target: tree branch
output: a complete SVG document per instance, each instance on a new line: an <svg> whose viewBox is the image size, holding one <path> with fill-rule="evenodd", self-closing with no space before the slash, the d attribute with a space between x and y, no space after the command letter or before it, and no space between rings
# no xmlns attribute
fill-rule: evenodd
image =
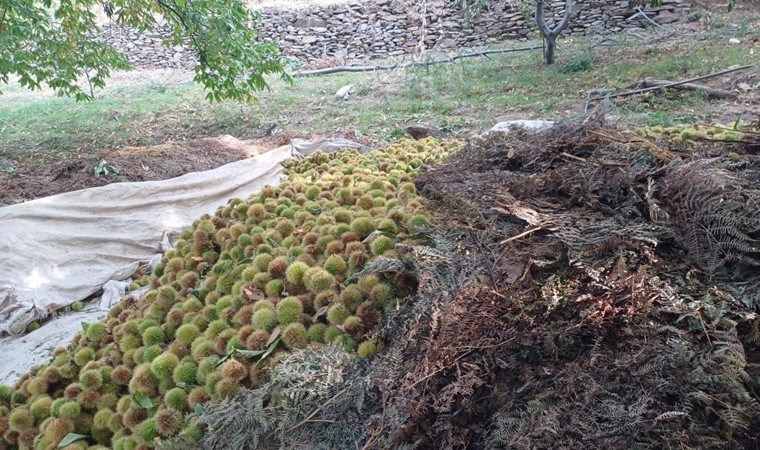
<svg viewBox="0 0 760 450"><path fill-rule="evenodd" d="M544 14L544 0L537 0L536 9L536 21L539 28L541 32L544 36L549 36L552 34L552 30L550 29L545 21Z"/></svg>
<svg viewBox="0 0 760 450"><path fill-rule="evenodd" d="M403 64L395 64L368 66L343 66L312 70L300 71L293 74L294 77L301 77L321 75L344 72L368 72L408 68L408 67L433 65L453 62L460 59L481 56L486 56L492 54L496 54L535 50L543 48L541 46L526 47L492 50L488 50L477 52L469 52L447 58L425 61L421 61Z"/></svg>
<svg viewBox="0 0 760 450"><path fill-rule="evenodd" d="M572 0L566 0L565 5L565 9L564 16L561 22L557 25L553 31L555 33L555 37L559 35L567 26L569 22L572 12L572 8L573 2Z"/></svg>
<svg viewBox="0 0 760 450"><path fill-rule="evenodd" d="M717 98L737 98L737 93L727 90L712 88L698 84L690 83L676 84L672 81L666 80L658 80L646 77L641 83L641 87L666 87L674 89L696 91L701 92L708 97Z"/></svg>
<svg viewBox="0 0 760 450"><path fill-rule="evenodd" d="M692 78L677 82L673 82L668 84L639 89L598 97L588 99L589 102L598 100L602 100L606 98L615 98L629 96L641 93L668 88L706 79L746 69L757 67L753 65L746 65L713 73L706 75Z"/></svg>
<svg viewBox="0 0 760 450"><path fill-rule="evenodd" d="M542 34L548 37L557 37L564 29L568 25L572 12L572 0L565 0L565 9L563 18L559 24L554 29L550 29L545 20L544 13L544 0L537 0L536 11L536 20L539 28Z"/></svg>

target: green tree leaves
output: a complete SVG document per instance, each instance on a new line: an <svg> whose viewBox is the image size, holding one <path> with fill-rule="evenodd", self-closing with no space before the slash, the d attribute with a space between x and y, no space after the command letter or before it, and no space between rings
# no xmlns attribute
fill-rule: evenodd
<svg viewBox="0 0 760 450"><path fill-rule="evenodd" d="M54 4L51 0L0 0L0 83L6 83L15 75L21 85L30 89L39 89L45 84L61 96L69 96L79 100L92 99L92 88L102 88L113 70L128 70L130 66L124 55L111 45L98 39L99 29L93 9L101 0L60 0ZM274 44L261 41L252 25L261 20L261 15L248 10L241 0L226 1L222 0L157 0L153 1L114 0L103 2L105 13L118 24L145 32L153 30L158 26L159 17L164 19L174 32L174 38L167 45L188 42L198 54L194 80L205 87L209 101L254 101L253 93L267 88L266 75L277 74L287 80L291 79L284 71L285 62ZM82 80L89 82L87 87L83 87Z"/></svg>

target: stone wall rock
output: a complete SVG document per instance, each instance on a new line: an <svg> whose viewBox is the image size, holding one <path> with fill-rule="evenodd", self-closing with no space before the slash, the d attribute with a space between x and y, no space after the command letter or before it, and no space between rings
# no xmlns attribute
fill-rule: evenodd
<svg viewBox="0 0 760 450"><path fill-rule="evenodd" d="M468 18L451 2L424 15L424 27L421 15L409 13L408 8L389 0L352 0L344 4L312 7L298 10L267 9L260 11L264 19L258 26L262 41L275 42L284 55L306 62L328 58L344 59L348 61L409 54L422 50L476 47L514 39L526 39L536 32L532 17L526 18L523 12L533 10L529 2L522 8L513 6L513 2L504 2L491 10ZM102 37L124 52L134 66L141 68L192 68L196 60L194 52L187 46L164 46L163 42L171 36L169 29L160 29L147 36L113 25L105 25ZM626 29L652 26L651 22L637 14L637 10L629 6L629 0L576 0L572 20L564 33L574 35L605 34L618 32ZM692 0L663 0L660 7L643 9L651 20L659 24L673 23L688 14ZM555 12L550 21L559 21L562 15L564 0L554 0L549 3Z"/></svg>

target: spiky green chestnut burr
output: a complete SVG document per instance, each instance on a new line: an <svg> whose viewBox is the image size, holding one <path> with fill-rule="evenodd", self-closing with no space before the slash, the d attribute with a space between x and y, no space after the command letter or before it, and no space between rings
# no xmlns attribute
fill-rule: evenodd
<svg viewBox="0 0 760 450"><path fill-rule="evenodd" d="M147 347L143 347L135 352L135 357L136 361L141 363L145 363L153 361L156 357L162 353L162 348L158 345L154 345Z"/></svg>
<svg viewBox="0 0 760 450"><path fill-rule="evenodd" d="M412 216L409 220L409 224L414 227L422 227L428 225L429 221L427 217L421 214L417 214Z"/></svg>
<svg viewBox="0 0 760 450"><path fill-rule="evenodd" d="M276 298L282 294L284 290L284 282L280 279L273 279L266 283L264 290L266 295L269 297Z"/></svg>
<svg viewBox="0 0 760 450"><path fill-rule="evenodd" d="M377 237L372 241L371 246L371 250L374 255L379 256L394 248L394 243L392 239L386 236L381 235Z"/></svg>
<svg viewBox="0 0 760 450"><path fill-rule="evenodd" d="M223 379L222 375L217 371L208 374L206 378L205 387L209 393L216 393L216 387L218 383Z"/></svg>
<svg viewBox="0 0 760 450"><path fill-rule="evenodd" d="M361 293L365 295L369 295L374 287L378 284L380 280L378 276L374 274L370 274L364 276L359 279L357 285Z"/></svg>
<svg viewBox="0 0 760 450"><path fill-rule="evenodd" d="M306 286L312 293L317 294L329 290L335 281L332 275L327 271L320 268L316 268L307 276L305 276Z"/></svg>
<svg viewBox="0 0 760 450"><path fill-rule="evenodd" d="M285 272L286 280L290 283L294 285L303 285L303 279L305 272L310 268L307 264L301 261L295 261L289 265Z"/></svg>
<svg viewBox="0 0 760 450"><path fill-rule="evenodd" d="M261 308L254 313L252 320L252 325L255 330L264 330L268 332L272 331L278 322L277 317L277 313L273 309L265 308Z"/></svg>
<svg viewBox="0 0 760 450"><path fill-rule="evenodd" d="M105 392L100 398L96 406L97 410L106 409L115 409L118 403L119 397L116 393L112 392Z"/></svg>
<svg viewBox="0 0 760 450"><path fill-rule="evenodd" d="M87 370L81 372L80 375L79 380L82 385L87 388L96 390L100 388L103 384L103 378L101 373L97 370Z"/></svg>
<svg viewBox="0 0 760 450"><path fill-rule="evenodd" d="M334 275L342 275L346 273L348 266L344 258L338 254L333 254L332 256L328 257L324 264L324 268L329 274Z"/></svg>
<svg viewBox="0 0 760 450"><path fill-rule="evenodd" d="M225 320L217 319L210 323L206 329L204 335L205 339L215 339L220 333L229 328L229 326Z"/></svg>
<svg viewBox="0 0 760 450"><path fill-rule="evenodd" d="M142 335L142 339L143 345L148 346L157 345L165 343L165 334L163 330L158 326L151 326L144 330Z"/></svg>
<svg viewBox="0 0 760 450"><path fill-rule="evenodd" d="M73 401L69 401L62 404L59 408L59 414L61 418L66 419L73 419L77 417L81 414L81 406L77 402Z"/></svg>
<svg viewBox="0 0 760 450"><path fill-rule="evenodd" d="M101 409L94 415L93 420L93 427L101 430L109 428L109 423L114 414L114 412L109 409Z"/></svg>
<svg viewBox="0 0 760 450"><path fill-rule="evenodd" d="M325 330L323 338L325 343L334 343L339 337L343 335L343 333L338 327L334 325L329 325Z"/></svg>
<svg viewBox="0 0 760 450"><path fill-rule="evenodd" d="M295 323L290 323L283 331L282 335L283 343L290 349L296 349L305 348L309 342L309 336L303 324L297 322Z"/></svg>
<svg viewBox="0 0 760 450"><path fill-rule="evenodd" d="M318 322L309 326L307 333L309 341L317 343L320 342L324 342L324 338L325 332L327 328L327 325Z"/></svg>
<svg viewBox="0 0 760 450"><path fill-rule="evenodd" d="M28 409L22 408L15 408L10 414L8 420L8 425L10 429L17 432L21 432L34 426L34 418L32 414Z"/></svg>
<svg viewBox="0 0 760 450"><path fill-rule="evenodd" d="M160 381L164 381L171 380L174 369L179 365L179 360L177 356L172 353L166 352L155 357L150 364L151 373Z"/></svg>
<svg viewBox="0 0 760 450"><path fill-rule="evenodd" d="M136 430L137 434L144 443L152 445L154 439L159 435L154 418L149 418L139 424Z"/></svg>
<svg viewBox="0 0 760 450"><path fill-rule="evenodd" d="M82 367L94 359L95 355L95 350L89 347L84 347L77 351L74 356L74 361L78 366Z"/></svg>
<svg viewBox="0 0 760 450"><path fill-rule="evenodd" d="M303 303L296 297L287 297L278 302L276 309L276 317L280 325L287 325L299 321L303 313Z"/></svg>
<svg viewBox="0 0 760 450"><path fill-rule="evenodd" d="M346 318L350 315L348 311L342 304L338 303L333 305L328 309L327 316L329 322L334 325L342 325Z"/></svg>
<svg viewBox="0 0 760 450"><path fill-rule="evenodd" d="M49 386L48 382L46 382L41 376L32 378L27 382L26 389L32 397L35 397L46 394Z"/></svg>
<svg viewBox="0 0 760 450"><path fill-rule="evenodd" d="M374 224L371 218L365 217L358 217L351 222L351 231L355 233L362 239L366 238L368 235L374 231Z"/></svg>
<svg viewBox="0 0 760 450"><path fill-rule="evenodd" d="M176 411L183 411L187 409L188 405L188 396L186 391L182 388L177 387L169 390L164 396L164 402L167 406L169 408Z"/></svg>
<svg viewBox="0 0 760 450"><path fill-rule="evenodd" d="M271 282L271 276L266 272L260 272L262 273L258 273L254 276L253 283L255 286L263 289L270 280Z"/></svg>
<svg viewBox="0 0 760 450"><path fill-rule="evenodd" d="M252 263L255 268L260 272L266 272L270 263L274 258L269 253L263 253L255 257Z"/></svg>
<svg viewBox="0 0 760 450"><path fill-rule="evenodd" d="M199 328L195 325L191 323L181 325L176 331L175 334L175 339L180 342L184 344L189 344L193 342L201 334Z"/></svg>
<svg viewBox="0 0 760 450"><path fill-rule="evenodd" d="M369 294L370 299L372 299L376 304L387 306L388 302L393 299L393 291L390 285L386 283L377 283L371 290Z"/></svg>
<svg viewBox="0 0 760 450"><path fill-rule="evenodd" d="M177 384L184 384L188 385L193 384L196 382L198 368L194 362L190 361L184 361L179 364L174 370L172 376L173 381Z"/></svg>
<svg viewBox="0 0 760 450"><path fill-rule="evenodd" d="M49 396L43 396L38 398L31 404L29 409L36 422L38 423L50 416L51 412L52 400Z"/></svg>

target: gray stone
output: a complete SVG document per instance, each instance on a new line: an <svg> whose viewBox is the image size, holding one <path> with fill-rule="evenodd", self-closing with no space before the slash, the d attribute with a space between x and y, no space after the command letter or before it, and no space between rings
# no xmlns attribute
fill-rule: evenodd
<svg viewBox="0 0 760 450"><path fill-rule="evenodd" d="M280 10L269 8L261 11L265 18L260 26L258 41L276 43L284 55L312 62L331 54L355 62L375 56L399 55L417 52L420 40L425 48L448 49L497 43L510 39L524 40L533 33L533 28L511 2L498 2L492 11L466 19L457 5L447 3L427 11L424 28L418 13L391 0L351 0L347 3L330 6L311 6L301 10ZM171 29L159 28L149 35L142 35L132 30L106 23L99 38L118 47L136 67L190 67L195 59L193 51L187 45L177 45L167 48L162 45L163 40L171 37ZM643 19L629 20L638 12L628 7L628 0L578 0L572 22L563 34L568 35L607 34L625 29L649 27L651 23ZM688 14L691 2L687 0L663 0L661 7L645 9L651 19L662 24L675 22ZM549 21L555 23L560 20L564 0L551 0L551 4L557 6ZM731 39L731 44L740 44L739 40Z"/></svg>

